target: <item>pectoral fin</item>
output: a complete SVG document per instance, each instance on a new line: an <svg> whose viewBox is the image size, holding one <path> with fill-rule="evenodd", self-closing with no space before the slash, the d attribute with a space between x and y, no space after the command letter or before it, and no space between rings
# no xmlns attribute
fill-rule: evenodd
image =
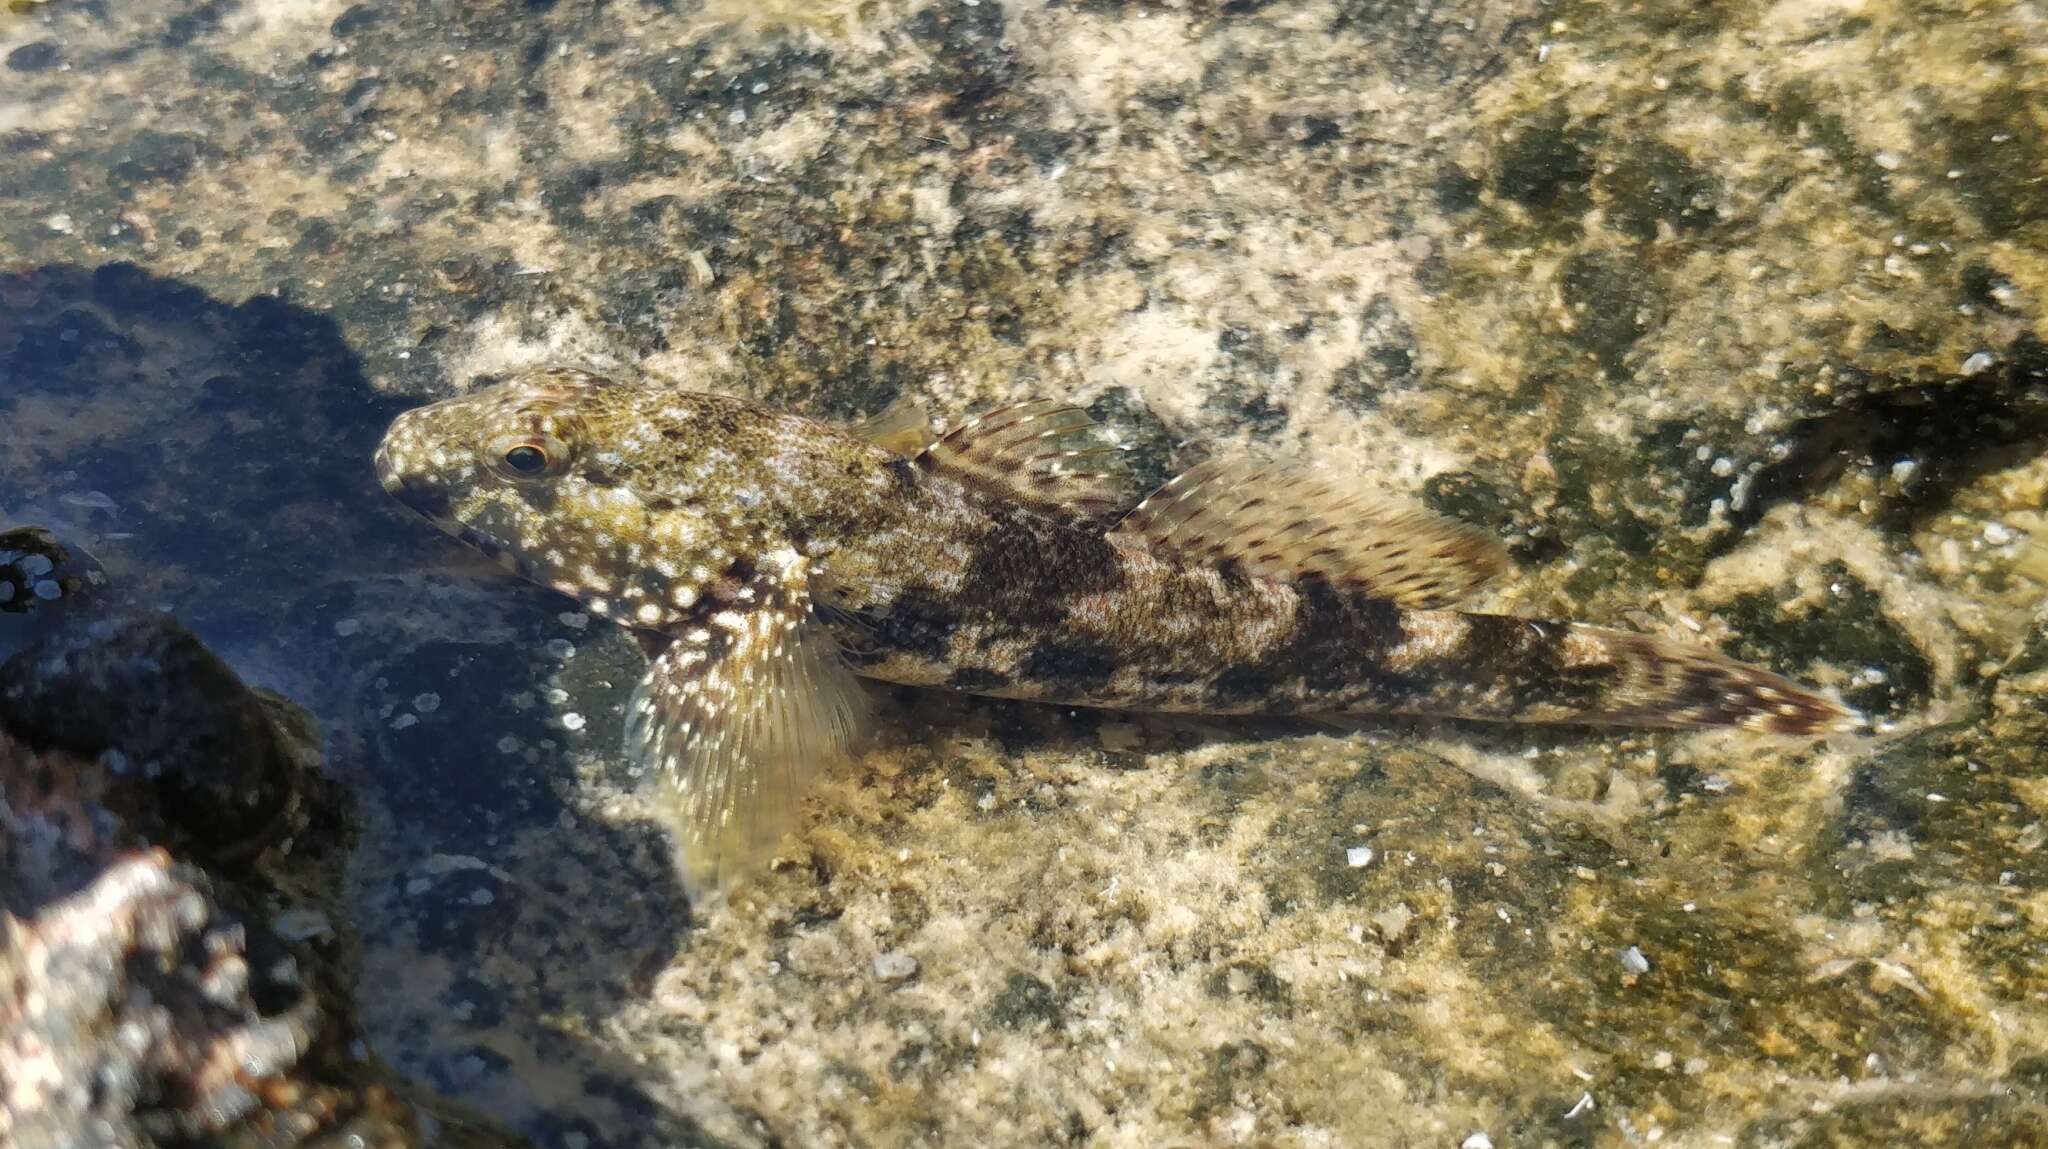
<svg viewBox="0 0 2048 1149"><path fill-rule="evenodd" d="M711 606L656 657L629 707L627 749L648 769L674 825L681 877L694 905L715 898L766 862L785 834L798 828L801 799L818 773L845 759L865 716L865 696L857 678L842 664L829 636L812 618L798 558L779 574L761 574L733 599Z"/></svg>

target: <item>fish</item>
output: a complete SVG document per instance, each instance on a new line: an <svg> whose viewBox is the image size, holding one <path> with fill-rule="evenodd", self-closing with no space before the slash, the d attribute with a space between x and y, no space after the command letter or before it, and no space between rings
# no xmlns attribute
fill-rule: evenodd
<svg viewBox="0 0 2048 1149"><path fill-rule="evenodd" d="M913 399L858 424L836 424L677 384L552 366L400 413L373 460L382 486L404 505L519 575L630 629L651 661L628 706L624 746L651 778L676 835L678 872L694 903L710 903L744 882L800 824L800 800L819 774L849 760L873 717L863 679L1074 707L1166 713L1344 718L1404 714L1500 722L1648 727L1730 727L1807 739L1856 730L1862 717L1822 693L1702 647L1598 625L1463 609L1508 566L1504 547L1485 533L1299 461L1223 454L1200 461L1133 505L1127 454L1111 429L1056 398L1009 403L936 432Z"/></svg>

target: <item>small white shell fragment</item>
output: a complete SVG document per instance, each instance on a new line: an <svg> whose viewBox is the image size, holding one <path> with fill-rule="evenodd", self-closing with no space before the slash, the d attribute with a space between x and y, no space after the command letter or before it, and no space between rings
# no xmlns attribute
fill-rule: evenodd
<svg viewBox="0 0 2048 1149"><path fill-rule="evenodd" d="M1460 1149L1494 1149L1494 1144L1488 1134L1484 1131L1474 1131L1460 1143Z"/></svg>
<svg viewBox="0 0 2048 1149"><path fill-rule="evenodd" d="M872 961L876 976L884 981L904 981L915 975L919 968L919 964L915 958L900 951L891 951L879 955Z"/></svg>
<svg viewBox="0 0 2048 1149"><path fill-rule="evenodd" d="M1371 863L1375 855L1375 851L1369 846L1360 845L1346 848L1346 857L1347 865L1351 868L1363 868Z"/></svg>
<svg viewBox="0 0 2048 1149"><path fill-rule="evenodd" d="M1994 363L1994 358L1989 352L1979 351L1967 357L1960 366L1960 373L1964 376L1973 376L1989 368Z"/></svg>
<svg viewBox="0 0 2048 1149"><path fill-rule="evenodd" d="M564 714L561 719L562 726L571 732L583 730L586 725L586 718L579 713L570 712Z"/></svg>
<svg viewBox="0 0 2048 1149"><path fill-rule="evenodd" d="M1619 952L1618 956L1623 967L1632 973L1639 974L1647 973L1650 969L1650 965L1646 957L1638 947L1632 945Z"/></svg>

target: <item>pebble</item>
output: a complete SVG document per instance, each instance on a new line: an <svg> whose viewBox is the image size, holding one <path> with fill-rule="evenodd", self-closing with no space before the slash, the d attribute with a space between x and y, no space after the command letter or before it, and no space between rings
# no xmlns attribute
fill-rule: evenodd
<svg viewBox="0 0 2048 1149"><path fill-rule="evenodd" d="M1346 853L1347 865L1351 868L1362 868L1370 864L1374 857L1374 850L1368 846L1355 846L1347 848Z"/></svg>
<svg viewBox="0 0 2048 1149"><path fill-rule="evenodd" d="M586 719L580 713L570 712L564 714L561 719L562 726L566 729L573 732L583 730L586 725Z"/></svg>
<svg viewBox="0 0 2048 1149"><path fill-rule="evenodd" d="M6 64L10 70L29 73L46 71L57 67L62 62L62 53L57 43L47 40L38 40L19 46L6 55Z"/></svg>
<svg viewBox="0 0 2048 1149"><path fill-rule="evenodd" d="M1646 957L1638 947L1632 945L1621 951L1618 956L1621 963L1625 969L1632 973L1639 974L1647 973L1651 967Z"/></svg>
<svg viewBox="0 0 2048 1149"><path fill-rule="evenodd" d="M1460 1149L1494 1149L1494 1144L1489 1135L1483 1131L1475 1131L1463 1140L1460 1144Z"/></svg>
<svg viewBox="0 0 2048 1149"><path fill-rule="evenodd" d="M358 619L349 618L340 620L334 623L333 631L337 636L346 637L354 635L360 632L362 624Z"/></svg>
<svg viewBox="0 0 2048 1149"><path fill-rule="evenodd" d="M892 951L878 955L873 962L874 972L882 981L899 982L915 976L919 968L919 964L915 958L900 951Z"/></svg>

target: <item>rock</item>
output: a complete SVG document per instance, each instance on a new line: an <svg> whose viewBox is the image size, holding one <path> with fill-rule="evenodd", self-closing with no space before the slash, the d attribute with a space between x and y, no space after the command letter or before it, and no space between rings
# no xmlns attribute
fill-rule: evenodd
<svg viewBox="0 0 2048 1149"><path fill-rule="evenodd" d="M56 67L61 61L62 55L58 45L49 41L34 41L17 47L8 52L5 61L7 68L19 72L42 72Z"/></svg>
<svg viewBox="0 0 2048 1149"><path fill-rule="evenodd" d="M18 20L15 100L0 200L0 502L121 571L124 610L166 604L247 680L278 686L319 714L363 813L348 905L290 917L229 906L220 844L327 841L284 753L257 752L247 778L188 759L163 784L210 832L153 829L176 864L206 868L221 913L323 946L361 941L363 1037L417 1088L460 1097L546 1144L1248 1143L1749 1144L2031 1144L2044 1076L2040 608L2048 577L2047 77L2021 6L1381 3L1353 0L633 4L179 3L41 6ZM1500 533L1517 563L1484 606L1630 626L1720 648L1843 692L1877 722L1872 741L1789 745L1713 735L1370 722L1343 731L1071 712L887 692L875 748L806 803L806 831L730 914L693 917L666 869L667 846L613 740L640 653L391 508L365 460L397 410L546 360L663 373L826 418L871 413L909 392L944 419L1027 395L1073 396L1125 434L1136 471L1159 481L1203 450L1252 443L1344 472ZM44 706L37 752L96 760ZM278 821L208 806L251 793ZM915 977L886 981L873 961L917 958Z"/></svg>
<svg viewBox="0 0 2048 1149"><path fill-rule="evenodd" d="M90 609L101 596L107 580L102 566L91 554L76 545L65 543L49 530L37 527L0 528L0 645L0 655L50 625L59 616Z"/></svg>
<svg viewBox="0 0 2048 1149"><path fill-rule="evenodd" d="M328 925L339 911L337 880L349 839L341 791L321 776L317 731L305 715L280 698L251 692L195 638L167 618L115 619L66 627L0 665L0 1077L9 1082L0 1109L9 1144L34 1149L87 1143L141 1147L202 1139L220 1145L411 1146L427 1144L421 1112L450 1123L433 1143L480 1146L514 1141L432 1099L411 1099L363 1049L350 1002L353 942ZM325 928L280 931L269 926L312 915Z"/></svg>
<svg viewBox="0 0 2048 1149"><path fill-rule="evenodd" d="M113 617L62 629L0 663L0 725L30 748L86 755L113 753L115 771L135 773L150 794L135 810L138 832L204 864L247 856L300 832L306 824L305 791L311 787L327 805L337 804L331 785L318 777L318 743L306 744L308 731L288 731L307 720L280 698L248 689L220 659L184 628L166 616Z"/></svg>

